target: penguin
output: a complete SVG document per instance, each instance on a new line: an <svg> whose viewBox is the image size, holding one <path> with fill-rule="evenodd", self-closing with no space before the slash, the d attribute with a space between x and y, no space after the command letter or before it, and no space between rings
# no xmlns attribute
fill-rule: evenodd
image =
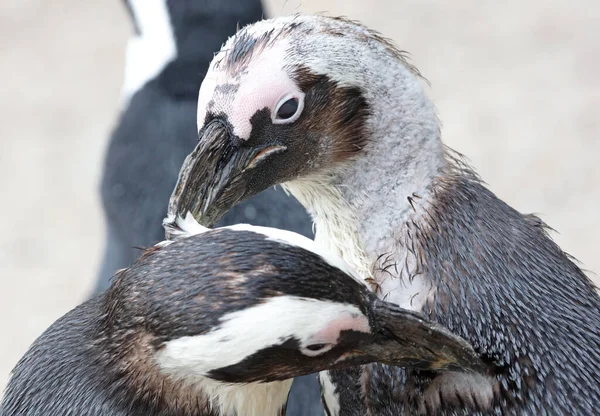
<svg viewBox="0 0 600 416"><path fill-rule="evenodd" d="M438 372L450 371L479 372L485 367L468 343L442 326L426 320L419 314L379 300L340 258L321 249L310 239L288 231L244 224L210 230L204 229L192 220L182 226L189 232L175 241L164 241L149 249L130 267L118 272L110 288L67 313L41 335L15 367L0 408L2 416L82 415L93 416L197 416L206 415L241 416L284 416L292 378L328 368L339 368L380 360L394 365L411 366Z"/></svg>
<svg viewBox="0 0 600 416"><path fill-rule="evenodd" d="M320 379L329 414L334 415L489 415L599 415L600 391L600 298L593 283L548 235L548 228L537 216L521 214L492 193L462 155L444 146L436 108L426 93L421 74L392 42L360 23L336 17L294 15L255 23L237 32L217 54L200 89L198 107L199 143L184 163L169 206L170 221L191 213L202 225L211 226L232 206L275 184L281 184L309 211L315 224L317 243L342 257L380 298L424 315L469 341L488 366L486 375L439 374L376 363L352 369L322 372Z"/></svg>
<svg viewBox="0 0 600 416"><path fill-rule="evenodd" d="M217 2L182 0L175 1L157 0L125 0L135 34L127 45L122 98L122 110L110 140L105 158L101 182L101 198L106 224L104 253L94 293L99 293L107 288L114 272L132 263L139 254L139 247L149 247L165 238L161 224L170 194L176 182L179 169L185 157L195 146L197 139L195 120L198 90L214 53L231 34L235 33L237 25L244 25L261 19L264 11L260 0L221 0ZM313 236L310 218L302 206L293 198L287 196L282 189L269 189L232 209L219 223L220 226L241 223L248 223L291 230L309 237ZM323 413L316 375L301 377L295 384L287 412L292 416L315 416Z"/></svg>

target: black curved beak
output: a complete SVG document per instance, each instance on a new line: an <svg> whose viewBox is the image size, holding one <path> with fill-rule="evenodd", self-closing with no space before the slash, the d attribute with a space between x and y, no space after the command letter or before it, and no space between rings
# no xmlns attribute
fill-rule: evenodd
<svg viewBox="0 0 600 416"><path fill-rule="evenodd" d="M371 303L370 310L371 325L374 331L371 339L363 344L359 344L355 350L342 356L338 365L343 366L348 363L344 361L379 362L400 367L409 367L432 371L452 371L484 373L488 367L476 353L469 342L451 332L443 326L428 320L418 313L404 309L394 304L383 301L375 298Z"/></svg>
<svg viewBox="0 0 600 416"><path fill-rule="evenodd" d="M169 202L168 218L185 217L189 211L198 222L205 226L211 227L216 223L229 207L233 206L242 197L244 184L236 173L242 171L248 165L251 154L240 150L240 144L229 130L227 126L216 120L206 125L201 131L198 145L186 158L179 174L178 181Z"/></svg>
<svg viewBox="0 0 600 416"><path fill-rule="evenodd" d="M190 155L185 160L180 172L178 181L170 199L167 218L175 220L178 216L185 218L188 212L203 226L213 227L228 210L242 200L256 193L259 188L265 189L272 184L266 182L264 172L257 176L255 169L267 157L286 150L285 146L272 143L260 147L249 145L236 137L222 120L214 119L202 128L199 134L199 143ZM165 222L165 228L175 225Z"/></svg>

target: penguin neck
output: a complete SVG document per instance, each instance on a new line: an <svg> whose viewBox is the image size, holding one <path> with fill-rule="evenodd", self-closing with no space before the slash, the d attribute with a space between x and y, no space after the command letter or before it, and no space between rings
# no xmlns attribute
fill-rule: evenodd
<svg viewBox="0 0 600 416"><path fill-rule="evenodd" d="M292 380L278 381L266 383L262 383L256 382L244 384L227 384L203 377L193 379L193 381L207 398L211 408L214 409L219 416L236 416L240 415L257 416L280 416L285 411Z"/></svg>
<svg viewBox="0 0 600 416"><path fill-rule="evenodd" d="M417 206L426 206L430 203L432 183L448 163L441 141L437 118L432 104L423 97L420 118L411 118L408 122L371 120L371 139L361 153L340 167L287 183L285 187L303 204L314 220L316 231L316 241L344 258L361 276L375 284L382 296L389 296L397 286L397 282L389 282L382 273L377 270L379 260L383 257L395 262L403 260L407 250L401 242L406 236L408 225L419 221ZM390 299L406 307L408 295ZM409 274L413 272L408 261L405 272ZM390 108L396 108L390 103L382 103Z"/></svg>

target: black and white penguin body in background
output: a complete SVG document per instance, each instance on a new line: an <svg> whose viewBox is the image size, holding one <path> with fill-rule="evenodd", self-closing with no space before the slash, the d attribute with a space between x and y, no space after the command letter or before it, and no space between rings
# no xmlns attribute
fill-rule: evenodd
<svg viewBox="0 0 600 416"><path fill-rule="evenodd" d="M197 143L196 115L198 90L214 53L231 34L235 33L236 27L262 19L263 9L260 0L225 0L216 2L180 0L128 0L126 4L131 13L136 34L128 43L123 92L123 110L111 138L106 157L101 188L103 205L107 222L107 243L97 291L106 289L113 272L130 264L139 254L137 247L148 247L165 238L161 225L168 199L176 182L179 169L185 157ZM270 189L230 212L219 224L248 223L292 230L312 237L310 218L300 204L292 198L287 197L281 189Z"/></svg>
<svg viewBox="0 0 600 416"><path fill-rule="evenodd" d="M38 338L15 368L0 406L1 416L217 416L278 416L284 414L293 377L322 370L378 361L442 370L481 371L482 363L470 345L444 328L415 313L378 299L361 280L351 276L349 267L340 259L322 250L311 240L297 234L277 229L239 225L207 231L192 222L191 226L201 233L174 241L167 241L147 250L130 268L121 270L108 290L67 313Z"/></svg>
<svg viewBox="0 0 600 416"><path fill-rule="evenodd" d="M398 415L402 414L469 415L600 415L600 298L591 281L549 237L544 224L535 216L520 214L489 191L470 167L441 143L441 130L435 107L425 92L418 72L390 42L363 25L343 19L320 16L293 16L259 22L245 28L232 37L214 59L200 91L198 110L199 143L184 164L170 204L170 219L192 213L201 224L211 226L234 204L279 182L305 206L315 221L317 242L343 257L370 285L381 298L422 313L470 341L489 366L487 377L447 373L442 375L375 364L356 369L325 372L320 376L327 409L330 415Z"/></svg>
<svg viewBox="0 0 600 416"><path fill-rule="evenodd" d="M107 225L105 250L95 293L106 290L113 272L132 263L139 254L139 247L148 247L165 238L161 223L182 162L197 142L196 114L198 90L214 53L238 27L262 19L264 11L260 0L221 0L217 1L165 0L129 0L125 2L131 16L135 32L127 47L123 94L123 110L111 138L106 157L101 187L102 201ZM313 237L310 218L302 206L279 189L271 188L233 209L218 224L248 223L291 230ZM323 413L316 376L306 376L295 382L287 412L292 416L315 416Z"/></svg>

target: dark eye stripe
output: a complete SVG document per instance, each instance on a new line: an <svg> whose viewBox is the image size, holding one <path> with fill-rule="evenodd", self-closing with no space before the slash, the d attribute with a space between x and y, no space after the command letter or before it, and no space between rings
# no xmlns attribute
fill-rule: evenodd
<svg viewBox="0 0 600 416"><path fill-rule="evenodd" d="M296 98L291 98L280 106L277 112L277 118L284 120L288 119L295 115L298 109L299 104L299 100Z"/></svg>

